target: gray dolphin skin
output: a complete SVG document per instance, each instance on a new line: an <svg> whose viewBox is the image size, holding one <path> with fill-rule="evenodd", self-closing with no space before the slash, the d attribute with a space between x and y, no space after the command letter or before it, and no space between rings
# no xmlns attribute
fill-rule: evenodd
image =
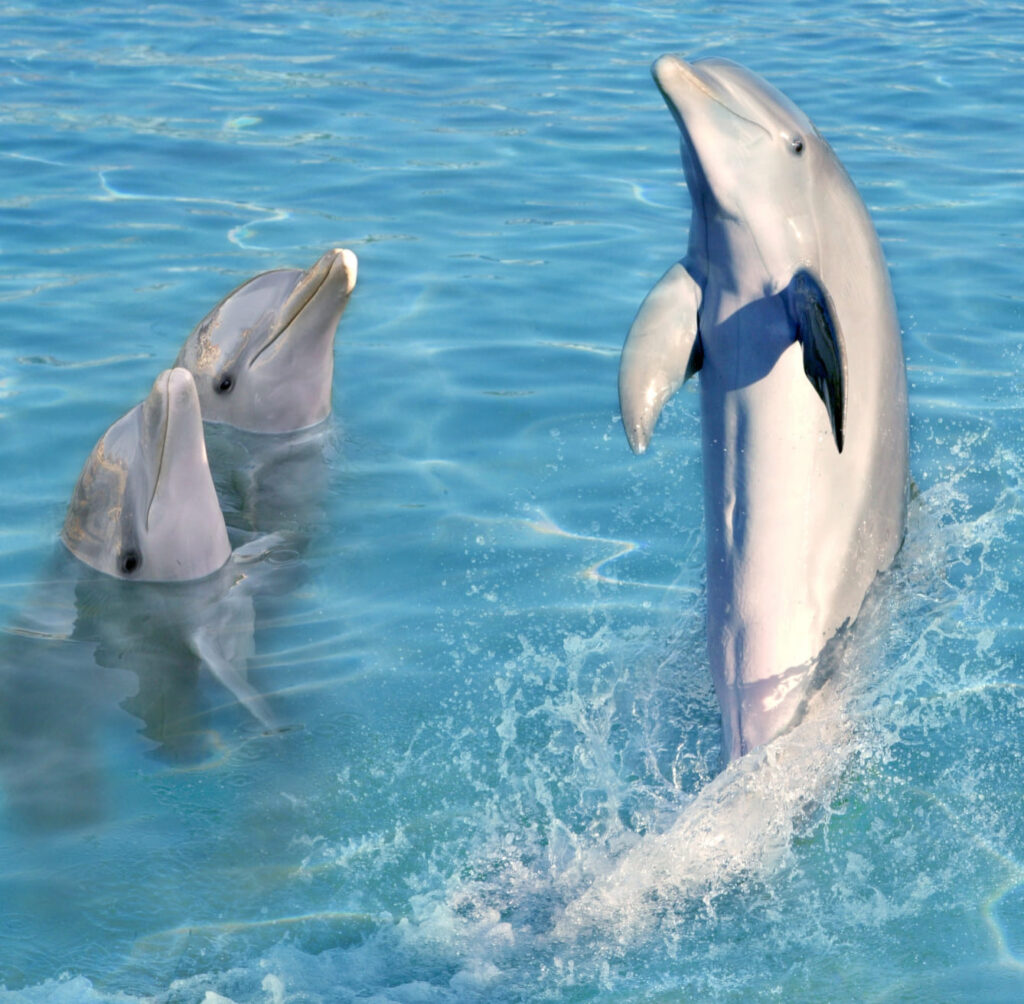
<svg viewBox="0 0 1024 1004"><path fill-rule="evenodd" d="M309 270L281 269L259 274L230 293L191 331L174 364L190 370L196 382L204 419L256 432L279 433L304 429L325 420L331 410L334 340L336 328L356 283L358 262L355 253L346 249L329 250Z"/></svg>
<svg viewBox="0 0 1024 1004"><path fill-rule="evenodd" d="M837 157L803 112L762 78L728 60L706 59L689 64L672 54L657 59L652 74L682 134L682 159L693 208L687 255L671 267L644 299L627 337L620 360L619 393L625 432L635 453L644 453L663 405L689 376L699 372L707 573L707 637L709 661L722 714L724 755L729 761L765 743L795 723L827 660L822 648L857 615L873 578L890 565L904 538L908 485L908 427L906 377L898 321L883 253L867 210Z"/></svg>
<svg viewBox="0 0 1024 1004"><path fill-rule="evenodd" d="M222 567L232 553L207 460L198 395L190 372L177 367L159 374L147 398L108 428L84 465L71 499L61 537L74 556L97 570L119 578L146 581L180 581L202 578Z"/></svg>

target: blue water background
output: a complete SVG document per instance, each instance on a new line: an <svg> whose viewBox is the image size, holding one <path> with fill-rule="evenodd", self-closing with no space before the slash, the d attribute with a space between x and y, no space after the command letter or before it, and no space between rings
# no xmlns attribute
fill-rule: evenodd
<svg viewBox="0 0 1024 1004"><path fill-rule="evenodd" d="M1 4L0 21L0 623L10 625L38 598L78 468L104 428L141 398L194 324L234 285L264 268L310 265L328 246L350 246L360 257L359 285L340 326L322 531L295 561L297 575L258 619L250 678L291 728L270 737L210 684L193 756L175 759L153 745L125 705L134 677L121 669L118 696L85 702L100 778L97 815L86 825L31 829L0 799L0 1001L876 1000L1017 1000L1024 996L1024 841L1022 407L1024 236L1024 5L992 2L694 3L227 2L140 4ZM769 78L809 114L848 168L874 217L893 276L909 368L914 498L905 547L853 631L841 754L819 748L825 789L788 811L784 776L759 804L767 821L724 867L697 874L668 854L570 924L573 904L671 831L718 769L718 719L704 654L699 429L692 389L668 406L648 456L630 456L616 408L617 351L643 294L685 247L688 213L674 126L647 72L661 51L730 56ZM708 840L736 818L707 813Z"/></svg>

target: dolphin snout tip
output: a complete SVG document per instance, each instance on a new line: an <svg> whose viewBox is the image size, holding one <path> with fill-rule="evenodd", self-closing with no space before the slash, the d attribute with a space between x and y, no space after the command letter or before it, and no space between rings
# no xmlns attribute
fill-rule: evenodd
<svg viewBox="0 0 1024 1004"><path fill-rule="evenodd" d="M193 375L188 369L176 366L164 370L158 375L153 384L150 393L155 398L167 400L182 400L194 396L198 401Z"/></svg>
<svg viewBox="0 0 1024 1004"><path fill-rule="evenodd" d="M187 368L175 366L165 372L168 393L175 394L188 394L194 387L194 379L191 372Z"/></svg>
<svg viewBox="0 0 1024 1004"><path fill-rule="evenodd" d="M676 54L672 53L664 53L652 62L651 71L652 76L659 85L663 85L668 76L677 72L680 68L688 66L684 60Z"/></svg>
<svg viewBox="0 0 1024 1004"><path fill-rule="evenodd" d="M678 54L668 53L659 57L652 65L651 72L656 84L670 106L674 111L679 102L687 103L696 92L717 101L714 80L702 69L698 69Z"/></svg>
<svg viewBox="0 0 1024 1004"><path fill-rule="evenodd" d="M358 259L355 253L349 249L339 247L332 249L331 253L334 257L336 262L339 261L346 275L346 293L350 293L355 288L358 274Z"/></svg>
<svg viewBox="0 0 1024 1004"><path fill-rule="evenodd" d="M188 369L181 367L174 367L164 372L158 380L165 389L166 395L167 407L175 413L186 414L190 412L200 415L200 404L198 394L193 375Z"/></svg>

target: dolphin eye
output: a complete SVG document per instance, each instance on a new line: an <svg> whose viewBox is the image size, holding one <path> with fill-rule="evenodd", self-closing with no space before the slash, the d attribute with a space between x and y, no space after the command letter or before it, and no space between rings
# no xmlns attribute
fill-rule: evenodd
<svg viewBox="0 0 1024 1004"><path fill-rule="evenodd" d="M791 151L796 155L801 155L804 149L804 143L801 137L797 136L790 140Z"/></svg>
<svg viewBox="0 0 1024 1004"><path fill-rule="evenodd" d="M233 388L234 384L233 377L226 373L221 375L219 379L215 377L214 384L214 389L219 394L223 394L228 392Z"/></svg>
<svg viewBox="0 0 1024 1004"><path fill-rule="evenodd" d="M122 574L127 575L131 575L137 571L141 566L142 562L141 557L136 550L127 550L121 554L118 562L118 566Z"/></svg>

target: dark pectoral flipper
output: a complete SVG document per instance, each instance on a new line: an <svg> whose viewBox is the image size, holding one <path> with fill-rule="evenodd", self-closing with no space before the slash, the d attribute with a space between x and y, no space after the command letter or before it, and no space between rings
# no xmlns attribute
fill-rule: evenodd
<svg viewBox="0 0 1024 1004"><path fill-rule="evenodd" d="M788 289L788 305L796 331L796 339L802 343L805 373L826 406L838 451L843 451L846 407L847 364L844 340L832 302L817 276L807 270L800 270L794 274Z"/></svg>

